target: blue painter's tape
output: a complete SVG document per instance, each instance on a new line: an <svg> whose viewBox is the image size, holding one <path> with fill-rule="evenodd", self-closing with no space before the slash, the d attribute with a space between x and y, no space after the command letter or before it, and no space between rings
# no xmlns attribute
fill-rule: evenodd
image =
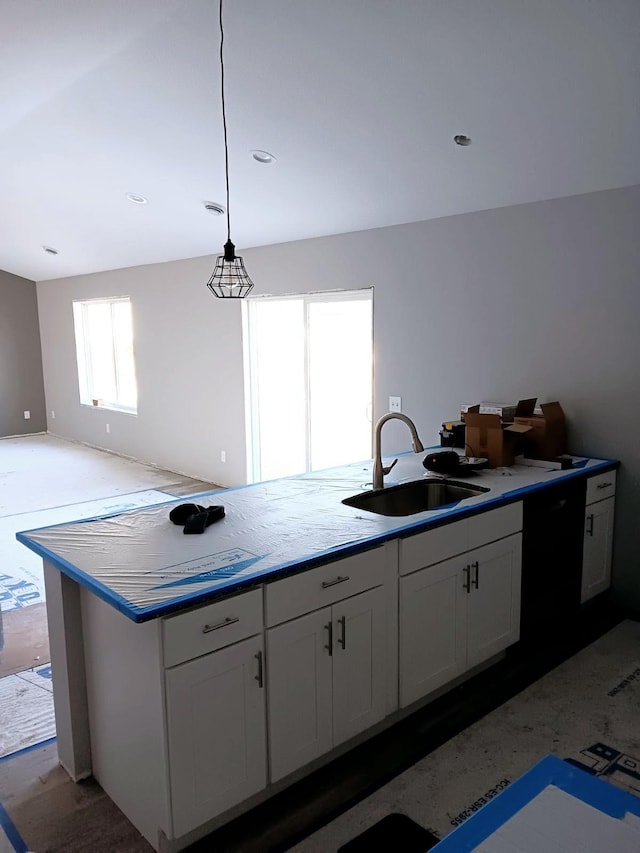
<svg viewBox="0 0 640 853"><path fill-rule="evenodd" d="M28 853L28 848L17 829L2 805L0 803L0 828L5 834L15 853Z"/></svg>
<svg viewBox="0 0 640 853"><path fill-rule="evenodd" d="M640 799L569 764L554 756L547 756L436 845L432 853L469 853L479 845L548 786L553 785L613 818L622 819L628 811L640 817Z"/></svg>
<svg viewBox="0 0 640 853"><path fill-rule="evenodd" d="M18 540L62 572L88 589L134 622L142 622L175 612L187 606L196 605L251 586L276 579L329 561L365 551L393 539L444 525L456 520L473 516L494 508L512 503L549 486L549 481L507 491L495 497L490 497L471 507L456 506L431 518L419 518L389 530L372 534L341 545L335 545L321 551L284 561L274 566L240 574L241 569L237 569L227 576L222 572L210 576L211 586L201 590L192 590L149 606L137 605L95 578L31 539L28 534L35 531L23 531L16 534ZM620 464L613 460L603 460L586 470L574 462L574 470L564 471L561 479L555 482L565 482L569 479L616 469ZM210 578L199 577L188 580L174 581L167 585L178 589ZM201 492L202 497L216 495L219 499L221 492ZM226 491L235 492L257 484L250 484ZM124 512L137 512L140 507ZM588 459L581 463L586 466Z"/></svg>

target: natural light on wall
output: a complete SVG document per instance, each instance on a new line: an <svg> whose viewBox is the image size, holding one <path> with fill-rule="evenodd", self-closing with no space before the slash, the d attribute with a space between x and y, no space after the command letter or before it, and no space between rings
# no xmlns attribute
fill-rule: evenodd
<svg viewBox="0 0 640 853"><path fill-rule="evenodd" d="M282 298L270 297L248 298L246 305L250 424L250 471L252 481L266 480L370 458L372 438L372 387L373 353L372 315L373 289L357 291L319 293Z"/></svg>
<svg viewBox="0 0 640 853"><path fill-rule="evenodd" d="M130 413L137 413L137 391L133 345L133 329L131 303L127 296L113 299L99 299L87 301L73 301L73 307L80 399L82 404L121 410Z"/></svg>

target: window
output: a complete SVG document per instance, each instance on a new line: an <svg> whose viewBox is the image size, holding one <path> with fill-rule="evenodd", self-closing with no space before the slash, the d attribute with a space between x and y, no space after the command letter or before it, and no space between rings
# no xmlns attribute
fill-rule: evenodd
<svg viewBox="0 0 640 853"><path fill-rule="evenodd" d="M248 363L249 415L249 470L252 481L272 479L370 458L372 439L372 377L373 371L372 288L355 291L330 292L284 297L254 297L245 302Z"/></svg>
<svg viewBox="0 0 640 853"><path fill-rule="evenodd" d="M133 329L131 303L128 297L108 299L98 299L87 301L73 301L73 308L80 396L81 404L105 407L133 413L137 413L137 389L133 348Z"/></svg>

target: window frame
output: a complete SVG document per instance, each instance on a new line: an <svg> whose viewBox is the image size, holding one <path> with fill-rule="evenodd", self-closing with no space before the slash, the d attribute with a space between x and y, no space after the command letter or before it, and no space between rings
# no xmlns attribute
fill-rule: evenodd
<svg viewBox="0 0 640 853"><path fill-rule="evenodd" d="M130 296L120 296L116 297L101 297L90 299L73 299L72 305L76 350L78 385L80 404L89 408L106 409L136 416L138 412L138 405L136 362L134 348L133 319L133 304ZM116 391L116 401L111 401L93 397L93 356L88 332L89 326L89 305L106 304L110 310L110 336L111 350L110 354ZM121 378L119 375L116 337L114 333L115 319L115 305L127 303L131 311L132 341L132 363L134 379L136 384L136 406L129 406L119 401Z"/></svg>
<svg viewBox="0 0 640 853"><path fill-rule="evenodd" d="M255 315L250 306L261 301L277 302L298 301L302 303L305 335L308 339L309 321L309 306L313 303L322 303L360 301L369 301L371 305L371 336L372 358L371 389L371 412L373 412L373 400L375 392L375 351L374 346L375 324L375 289L372 285L367 287L281 294L257 294L242 300L242 306L245 418L246 441L245 446L248 481L253 483L260 482L261 460L259 419L255 402L258 398L257 378L251 366L257 361L256 348ZM311 424L310 415L309 348L305 342L304 353L305 408L305 468L307 473L312 471L311 464ZM373 451L373 422L371 422L371 454Z"/></svg>

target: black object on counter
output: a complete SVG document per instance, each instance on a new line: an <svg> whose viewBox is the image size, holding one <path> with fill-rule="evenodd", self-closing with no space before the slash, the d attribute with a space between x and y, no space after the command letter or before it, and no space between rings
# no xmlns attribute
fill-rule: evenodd
<svg viewBox="0 0 640 853"><path fill-rule="evenodd" d="M422 464L426 469L436 473L445 474L455 473L460 468L460 457L458 453L454 451L439 451L427 455L424 459Z"/></svg>
<svg viewBox="0 0 640 853"><path fill-rule="evenodd" d="M440 432L440 445L443 447L456 447L465 450L465 422L461 420L456 421L443 422Z"/></svg>
<svg viewBox="0 0 640 853"><path fill-rule="evenodd" d="M183 533L187 534L196 533L202 533L209 525L225 516L225 508L221 505L206 507L192 503L178 505L171 510L169 517L174 524L184 526Z"/></svg>

